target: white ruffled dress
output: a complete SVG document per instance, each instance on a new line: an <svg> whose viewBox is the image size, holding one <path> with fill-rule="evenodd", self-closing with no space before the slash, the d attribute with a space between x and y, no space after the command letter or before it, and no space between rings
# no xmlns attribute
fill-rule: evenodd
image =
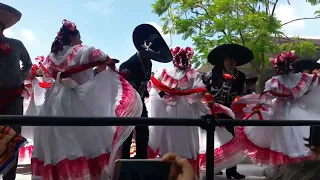
<svg viewBox="0 0 320 180"><path fill-rule="evenodd" d="M256 98L256 103L264 103L263 107L260 110L262 113L263 120L295 120L299 121L308 120L320 120L320 92L318 75L314 74L297 73L293 74L278 76L272 78L266 82L265 91L271 91L282 95L271 95L271 93L264 93L260 99ZM280 126L278 127L237 127L236 132L237 136L246 147L246 154L252 159L255 164L276 166L288 164L294 162L299 162L310 158L310 153L309 148L305 147L303 137L309 137L309 126ZM246 108L244 108L245 113L250 113L251 108L254 104L252 99L247 98L249 103ZM258 115L256 114L249 119L258 119ZM291 97L279 97L279 96L291 94Z"/></svg>
<svg viewBox="0 0 320 180"><path fill-rule="evenodd" d="M188 159L194 170L199 175L199 171L204 171L206 167L206 131L199 127L185 126L184 127L176 126L172 127L168 126L149 126L149 155L154 158L158 155L163 155L169 152L173 152L184 158ZM162 99L159 95L160 90L155 87L150 80L149 87L149 97L146 101L146 105L149 117L182 118L200 118L202 115L211 114L211 111L208 105L204 100L203 92L184 96L179 96L166 94ZM222 169L230 167L238 163L245 158L244 151L237 140L223 127L217 127L215 133L214 146L215 148L214 153L215 173ZM160 82L170 88L182 91L205 87L199 73L192 69L186 71L174 68L157 71L154 76ZM234 115L230 109L222 105L216 104L212 111L218 112L216 111L224 112L234 118Z"/></svg>
<svg viewBox="0 0 320 180"><path fill-rule="evenodd" d="M45 94L46 90L51 86L49 85L53 82L53 78L43 78L31 77L24 81L25 86L24 99L24 115L33 116L37 116L39 115L39 111L44 102L45 98ZM21 135L25 137L28 141L28 143L22 148L20 148L19 153L18 164L21 165L27 164L31 164L31 159L33 150L34 132L34 127L32 126L23 126L22 128Z"/></svg>
<svg viewBox="0 0 320 180"><path fill-rule="evenodd" d="M34 136L34 148L32 160L32 179L55 180L93 180L107 178L105 173L112 173L112 168L116 159L119 154L119 148L133 130L133 126L118 127L112 126L67 126L59 127L49 126L47 127L35 127ZM39 114L45 116L106 117L140 117L142 112L142 102L140 97L130 84L115 71L109 67L108 68L94 77L93 76L92 68L86 69L78 73L74 74L69 78L61 79L58 74L53 86L46 92L45 101L41 109ZM104 61L110 58L101 51L92 47L82 45L64 47L63 51L56 55L50 54L43 64L50 72L62 72L68 69L91 63L98 61Z"/></svg>

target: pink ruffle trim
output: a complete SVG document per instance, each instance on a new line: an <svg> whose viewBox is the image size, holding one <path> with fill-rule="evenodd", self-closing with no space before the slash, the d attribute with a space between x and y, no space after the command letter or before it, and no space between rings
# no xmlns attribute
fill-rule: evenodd
<svg viewBox="0 0 320 180"><path fill-rule="evenodd" d="M101 173L105 165L109 164L109 159L110 153L106 154L103 154L95 158L89 159L85 157L80 157L74 160L63 159L55 165L50 165L52 164L45 165L43 161L42 161L37 158L32 158L31 161L32 175L42 177L43 180L82 180L90 178L92 180L99 180L101 176Z"/></svg>
<svg viewBox="0 0 320 180"><path fill-rule="evenodd" d="M280 152L275 151L268 148L266 148L260 147L254 144L248 137L244 130L244 127L236 127L236 135L239 139L241 143L245 146L246 150L246 155L251 158L251 159L255 164L264 165L275 165L275 166L288 164L291 163L297 163L306 160L310 160L311 156L297 157L293 158Z"/></svg>
<svg viewBox="0 0 320 180"><path fill-rule="evenodd" d="M214 153L214 163L215 167L219 167L223 166L228 163L230 159L232 159L242 151L244 151L243 147L237 138L234 138L218 148L215 148ZM198 154L198 158L196 160L192 159L188 159L192 166L194 171L198 176L200 171L201 170L205 170L206 166L206 154ZM149 145L148 150L148 158L155 158L159 156L160 150L153 151ZM231 166L233 165L235 164L231 164ZM229 167L224 167L227 168Z"/></svg>

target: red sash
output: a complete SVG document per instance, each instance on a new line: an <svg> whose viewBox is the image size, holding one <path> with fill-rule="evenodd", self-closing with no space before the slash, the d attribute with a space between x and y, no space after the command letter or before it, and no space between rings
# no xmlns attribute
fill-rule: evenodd
<svg viewBox="0 0 320 180"><path fill-rule="evenodd" d="M151 78L151 80L152 82L155 87L164 92L168 93L172 95L176 95L181 96L190 95L196 93L203 93L207 92L207 89L203 87L187 90L178 90L170 88L162 83L163 82L158 81L153 75Z"/></svg>
<svg viewBox="0 0 320 180"><path fill-rule="evenodd" d="M0 89L0 94L4 97L0 97L0 114L6 114L6 110L8 106L9 105L14 102L17 97L22 94L23 90L23 88L13 88L11 89Z"/></svg>

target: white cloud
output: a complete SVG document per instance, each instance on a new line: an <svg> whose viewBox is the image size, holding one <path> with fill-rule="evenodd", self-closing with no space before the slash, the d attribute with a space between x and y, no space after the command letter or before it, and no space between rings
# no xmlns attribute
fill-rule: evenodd
<svg viewBox="0 0 320 180"><path fill-rule="evenodd" d="M12 30L8 29L6 29L5 31L4 29L4 34L6 37L13 38L15 34L14 33Z"/></svg>
<svg viewBox="0 0 320 180"><path fill-rule="evenodd" d="M160 33L164 39L167 43L168 45L172 44L170 43L171 39L170 34L164 34L162 30L162 27L155 22L152 21L152 22L147 23L155 27Z"/></svg>
<svg viewBox="0 0 320 180"><path fill-rule="evenodd" d="M108 15L110 13L111 9L111 5L113 1L114 0L102 0L100 1L94 1L88 2L85 4L85 8L86 7L91 10L102 14L104 15Z"/></svg>
<svg viewBox="0 0 320 180"><path fill-rule="evenodd" d="M33 32L33 31L24 28L20 30L22 40L29 42L34 42L36 41L36 37Z"/></svg>
<svg viewBox="0 0 320 180"><path fill-rule="evenodd" d="M297 10L294 6L286 4L279 4L275 11L276 17L282 22L280 23L285 23L295 19L300 18L298 15L299 14ZM304 21L296 21L284 26L283 25L283 30L287 33L292 34L296 31L302 30L305 28L305 24Z"/></svg>

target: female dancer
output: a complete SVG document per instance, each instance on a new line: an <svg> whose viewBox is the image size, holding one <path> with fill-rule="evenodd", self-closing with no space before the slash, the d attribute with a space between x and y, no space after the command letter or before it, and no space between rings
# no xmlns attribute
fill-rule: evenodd
<svg viewBox="0 0 320 180"><path fill-rule="evenodd" d="M45 92L51 85L54 79L49 77L47 78L43 77L43 73L45 73L43 65L41 64L45 58L44 56L39 56L35 59L37 63L33 65L30 73L28 78L24 82L25 87L24 96L24 115L35 116L39 115L39 108L43 105ZM33 149L34 126L23 126L21 134L28 140L28 144L19 150L19 159L18 164L30 164L31 157Z"/></svg>
<svg viewBox="0 0 320 180"><path fill-rule="evenodd" d="M40 115L48 116L105 117L140 117L142 112L142 103L139 96L129 83L122 78L114 69L114 64L112 60L100 50L93 47L82 45L80 38L80 34L74 23L64 20L59 32L52 45L50 55L44 60L43 64L48 70L51 76L55 78L54 84L46 93L45 101L40 111ZM34 136L34 148L32 162L32 173L33 179L58 180L74 180L107 178L104 169L109 165L113 167L114 162L118 155L120 146L133 130L132 126L121 127L103 126L93 127L89 126L73 127L75 126L55 127L35 127ZM102 64L110 65L105 70L94 77L92 68ZM106 169L110 174L111 169Z"/></svg>
<svg viewBox="0 0 320 180"><path fill-rule="evenodd" d="M256 117L251 118L258 119L293 120L320 120L319 100L316 95L320 92L318 76L316 74L296 73L293 72L293 64L297 59L293 51L290 52L284 52L280 54L275 58L271 58L270 60L278 75L272 78L266 82L265 91L261 94L261 98L251 99L247 97L243 97L233 105L232 109L240 109L236 106L241 106L240 101L242 99L241 103L254 106L255 101L261 103L251 109L255 112L246 115L245 119L249 119L252 114L257 113ZM236 133L240 140L247 148L246 154L258 165L269 165L273 168L267 169L270 171L265 171L266 176L272 176L278 172L280 165L285 165L294 162L299 162L310 158L310 150L304 146L303 137L309 137L309 127L294 126L278 127L262 127L257 126L253 127L237 127Z"/></svg>
<svg viewBox="0 0 320 180"><path fill-rule="evenodd" d="M194 53L192 49L188 47L184 49L177 46L175 49L171 49L174 59L174 68L164 69L156 72L149 84L149 98L146 103L148 111L149 117L188 118L201 118L199 116L214 113L222 113L234 117L233 112L228 108L213 102L212 97L207 91L202 81L201 76L198 72L191 68L191 59ZM196 174L199 175L199 170L204 170L206 159L206 132L198 127L173 127L149 126L149 145L149 157L156 157L160 153L162 155L168 152L175 152L180 156L189 160ZM245 157L240 145L224 127L219 127L216 129L214 154L215 156L215 171L218 172L223 168L227 168L241 161ZM204 102L206 96L210 102ZM210 109L208 103L211 105L211 112Z"/></svg>

